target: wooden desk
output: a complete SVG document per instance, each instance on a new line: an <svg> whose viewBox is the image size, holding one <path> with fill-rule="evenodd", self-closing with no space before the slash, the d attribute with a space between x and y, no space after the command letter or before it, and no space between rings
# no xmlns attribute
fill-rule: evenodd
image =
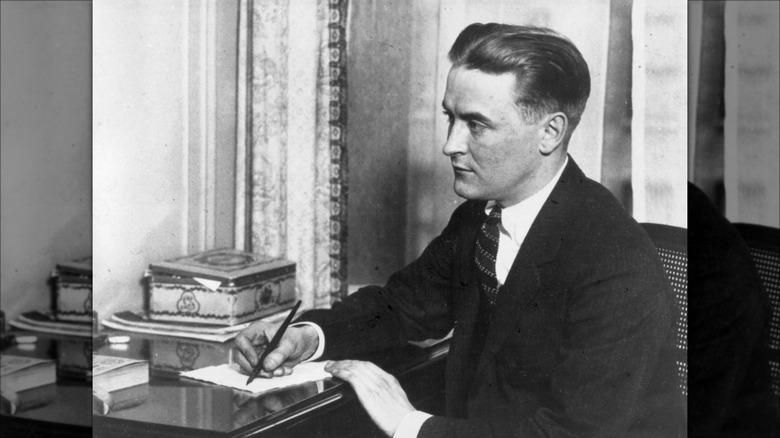
<svg viewBox="0 0 780 438"><path fill-rule="evenodd" d="M199 437L203 436L231 438L238 437L362 437L383 436L370 420L348 384L331 379L252 397L247 393L229 388L178 378L179 371L231 362L234 354L231 341L224 344L166 337L131 334L131 343L121 350L111 345L102 346L95 353L118 356L148 359L150 363L150 380L146 400L139 405L101 415L95 415L93 421L93 437ZM414 407L437 414L443 410L444 360L448 346L444 343L436 347L425 349L410 346L396 351L388 351L366 357L398 376Z"/></svg>
<svg viewBox="0 0 780 438"><path fill-rule="evenodd" d="M57 360L58 374L54 397L43 406L17 411L13 416L4 411L0 412L0 433L4 437L92 437L91 383L83 378L74 378L74 366L86 369L91 358L91 339L33 333L24 333L33 335L38 338L37 342L23 347L13 346L3 350L2 354L51 359Z"/></svg>

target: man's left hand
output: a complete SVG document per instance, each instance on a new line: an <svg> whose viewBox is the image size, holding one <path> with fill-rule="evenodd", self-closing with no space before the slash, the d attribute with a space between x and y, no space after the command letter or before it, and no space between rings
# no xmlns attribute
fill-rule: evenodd
<svg viewBox="0 0 780 438"><path fill-rule="evenodd" d="M384 371L373 363L369 362L350 360L331 361L326 364L325 370L335 376L348 382L354 389L361 403L375 424L388 436L392 436L395 432L404 416L411 412L415 411L398 381L394 376Z"/></svg>

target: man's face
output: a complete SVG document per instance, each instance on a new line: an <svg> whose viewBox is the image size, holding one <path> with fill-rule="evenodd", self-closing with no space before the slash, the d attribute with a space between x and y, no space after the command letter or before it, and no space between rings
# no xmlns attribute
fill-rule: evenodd
<svg viewBox="0 0 780 438"><path fill-rule="evenodd" d="M520 109L515 103L515 76L511 73L497 75L460 67L453 67L449 72L443 106L449 121L448 137L442 152L449 157L455 173L454 191L463 198L477 200L495 200L504 207L516 204L539 190L543 185L539 185L542 178L540 170L542 155L539 149L544 132L544 124L524 120Z"/></svg>

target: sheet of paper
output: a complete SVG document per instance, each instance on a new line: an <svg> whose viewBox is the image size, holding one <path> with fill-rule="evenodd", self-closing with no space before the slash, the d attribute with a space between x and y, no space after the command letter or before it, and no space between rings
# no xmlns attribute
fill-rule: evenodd
<svg viewBox="0 0 780 438"><path fill-rule="evenodd" d="M287 376L270 378L257 377L251 384L246 385L248 376L240 372L238 364L225 364L217 366L211 366L181 373L183 377L204 381L245 391L255 394L288 387L332 377L332 375L324 370L325 362L309 362L299 364L293 368L293 373Z"/></svg>

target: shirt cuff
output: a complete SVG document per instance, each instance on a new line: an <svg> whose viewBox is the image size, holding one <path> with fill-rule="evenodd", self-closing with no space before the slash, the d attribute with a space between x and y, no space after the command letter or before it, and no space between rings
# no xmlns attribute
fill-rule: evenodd
<svg viewBox="0 0 780 438"><path fill-rule="evenodd" d="M398 427L393 435L393 438L416 438L424 422L432 416L432 415L419 411L414 411L405 415L402 419Z"/></svg>
<svg viewBox="0 0 780 438"><path fill-rule="evenodd" d="M309 322L297 322L291 325L292 327L297 326L301 326L305 325L310 326L315 329L318 337L318 346L312 356L307 359L301 362L308 362L315 361L322 357L324 351L325 345L325 341L324 334L320 326L315 323Z"/></svg>

